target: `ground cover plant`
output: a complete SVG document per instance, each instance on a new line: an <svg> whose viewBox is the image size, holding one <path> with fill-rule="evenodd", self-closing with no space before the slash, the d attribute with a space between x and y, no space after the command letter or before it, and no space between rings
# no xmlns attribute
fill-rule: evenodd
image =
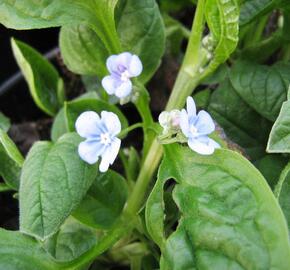
<svg viewBox="0 0 290 270"><path fill-rule="evenodd" d="M26 154L15 141L8 117L0 113L0 196L7 193L19 206L19 230L0 229L0 269L10 270L107 269L160 270L217 269L263 269L290 270L289 224L290 220L290 167L289 163L290 141L290 3L286 0L58 0L0 0L0 23L7 28L22 30L59 28L59 43L61 68L55 66L33 47L18 39L11 38L11 49L28 86L33 101L51 122L49 139L35 141ZM79 81L79 88L73 92L69 77L64 75L63 69Z"/></svg>

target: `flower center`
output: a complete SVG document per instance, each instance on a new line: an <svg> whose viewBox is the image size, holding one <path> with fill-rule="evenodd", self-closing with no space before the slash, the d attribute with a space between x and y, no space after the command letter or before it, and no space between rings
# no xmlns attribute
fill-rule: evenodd
<svg viewBox="0 0 290 270"><path fill-rule="evenodd" d="M101 143L107 146L108 145L111 143L111 139L109 133L102 133L100 136Z"/></svg>
<svg viewBox="0 0 290 270"><path fill-rule="evenodd" d="M130 79L130 75L128 71L129 70L125 70L125 71L121 73L121 81L126 82Z"/></svg>
<svg viewBox="0 0 290 270"><path fill-rule="evenodd" d="M193 125L190 126L190 131L193 136L195 136L199 133L198 132L197 128Z"/></svg>

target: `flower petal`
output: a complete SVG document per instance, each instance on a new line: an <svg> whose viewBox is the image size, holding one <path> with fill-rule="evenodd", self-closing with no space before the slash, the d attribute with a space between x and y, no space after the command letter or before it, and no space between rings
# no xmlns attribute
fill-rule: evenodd
<svg viewBox="0 0 290 270"><path fill-rule="evenodd" d="M159 115L158 120L160 125L164 128L168 127L170 123L170 112L164 111Z"/></svg>
<svg viewBox="0 0 290 270"><path fill-rule="evenodd" d="M106 92L110 95L111 95L115 94L116 88L119 86L118 81L114 76L107 76L102 79L102 85Z"/></svg>
<svg viewBox="0 0 290 270"><path fill-rule="evenodd" d="M194 101L192 97L190 96L188 97L187 98L187 112L189 117L193 117L196 116L196 106Z"/></svg>
<svg viewBox="0 0 290 270"><path fill-rule="evenodd" d="M101 118L107 128L107 129L111 136L115 136L121 132L121 123L118 117L115 113L104 111L102 111L101 114Z"/></svg>
<svg viewBox="0 0 290 270"><path fill-rule="evenodd" d="M117 60L118 66L123 66L127 68L125 69L129 69L130 63L133 55L131 53L127 52L124 52L122 53L117 56Z"/></svg>
<svg viewBox="0 0 290 270"><path fill-rule="evenodd" d="M107 159L102 158L102 159L99 166L99 171L103 173L107 171L110 165L110 164Z"/></svg>
<svg viewBox="0 0 290 270"><path fill-rule="evenodd" d="M119 98L124 98L126 97L131 93L132 89L132 83L129 79L128 81L122 83L116 90L115 95Z"/></svg>
<svg viewBox="0 0 290 270"><path fill-rule="evenodd" d="M106 172L111 164L114 162L118 154L120 148L121 142L122 141L118 138L114 138L110 146L106 148L105 152L102 155L102 159L100 164L99 169L101 172Z"/></svg>
<svg viewBox="0 0 290 270"><path fill-rule="evenodd" d="M106 64L107 68L110 73L113 73L118 71L118 55L112 55L107 59Z"/></svg>
<svg viewBox="0 0 290 270"><path fill-rule="evenodd" d="M209 140L208 145L212 146L216 149L217 149L221 148L220 144L219 144L215 141L213 139L209 138Z"/></svg>
<svg viewBox="0 0 290 270"><path fill-rule="evenodd" d="M133 55L130 62L128 69L129 73L130 73L131 77L136 77L140 75L142 73L143 67L142 63L140 59L137 55Z"/></svg>
<svg viewBox="0 0 290 270"><path fill-rule="evenodd" d="M199 140L195 138L191 138L188 140L188 144L191 149L196 152L202 155L210 155L214 153L215 148L213 144L211 143L209 143L210 141L207 143L202 142Z"/></svg>
<svg viewBox="0 0 290 270"><path fill-rule="evenodd" d="M76 121L75 126L77 132L81 137L88 138L93 137L99 134L100 133L100 129L99 127L100 123L100 119L97 113L96 113L92 111L88 111L84 112L78 117Z"/></svg>
<svg viewBox="0 0 290 270"><path fill-rule="evenodd" d="M211 117L206 111L203 110L198 113L196 121L195 126L197 129L199 134L203 134L206 135L212 133L215 129L215 125L212 118Z"/></svg>
<svg viewBox="0 0 290 270"><path fill-rule="evenodd" d="M93 164L97 162L99 157L103 152L105 150L105 146L102 144L94 140L87 140L85 141L80 143L78 149L79 157L80 155L81 159L90 164Z"/></svg>
<svg viewBox="0 0 290 270"><path fill-rule="evenodd" d="M183 109L180 114L180 126L181 130L186 137L189 137L190 135L189 121L187 112Z"/></svg>

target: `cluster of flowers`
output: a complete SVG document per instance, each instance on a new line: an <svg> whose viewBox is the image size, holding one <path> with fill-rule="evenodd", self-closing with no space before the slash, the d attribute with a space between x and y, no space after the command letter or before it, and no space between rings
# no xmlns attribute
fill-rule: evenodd
<svg viewBox="0 0 290 270"><path fill-rule="evenodd" d="M159 118L159 122L163 129L163 135L161 136L166 144L166 138L175 137L176 141L183 142L187 142L189 147L194 151L200 154L204 155L208 155L212 154L216 148L220 148L220 145L213 140L209 136L215 129L215 125L213 120L210 115L206 111L202 110L197 114L196 107L195 103L192 97L187 97L187 108L180 111L178 110L173 110L169 112L164 111L160 114Z"/></svg>
<svg viewBox="0 0 290 270"><path fill-rule="evenodd" d="M79 116L75 124L76 130L79 135L86 139L78 145L78 152L82 160L90 164L96 163L100 157L102 158L98 169L102 172L106 172L117 156L120 148L121 142L117 135L121 132L121 124L117 115L111 112L101 111L100 117L96 112L90 111L86 111ZM187 110L180 111L176 110L161 113L159 120L160 124L164 128L163 135L182 133L188 144L191 149L201 154L212 154L215 148L220 146L207 136L214 131L215 127L213 120L207 112L201 111L196 115L196 107L192 98L188 96L187 103ZM113 55L108 58L106 64L110 75L102 79L102 86L109 95L114 95L121 99L131 95L133 86L130 78L139 76L142 72L143 68L142 64L138 56L125 52L118 55Z"/></svg>

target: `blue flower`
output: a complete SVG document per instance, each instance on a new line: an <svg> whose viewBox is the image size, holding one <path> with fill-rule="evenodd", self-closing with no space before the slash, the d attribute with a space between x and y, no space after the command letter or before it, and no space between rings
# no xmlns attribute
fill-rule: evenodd
<svg viewBox="0 0 290 270"><path fill-rule="evenodd" d="M111 164L112 164L116 158L120 148L121 140L115 136L121 132L121 124L119 119L117 115L111 112L103 111L101 113L101 119L98 114L92 111L86 111L81 114L77 119L75 125L77 133L86 140L80 143L78 148L78 152L81 158L86 162L90 164L96 163L100 157L102 158L98 169L102 172L106 172Z"/></svg>
<svg viewBox="0 0 290 270"><path fill-rule="evenodd" d="M215 130L215 125L210 115L206 111L202 110L196 115L196 107L194 101L192 97L187 97L187 110L183 109L180 116L180 127L183 133L188 140L188 144L191 149L200 154L205 155L209 155L213 153L216 148L220 148L220 145L207 136Z"/></svg>
<svg viewBox="0 0 290 270"><path fill-rule="evenodd" d="M132 90L132 83L130 78L139 76L143 69L142 63L137 55L133 55L129 52L125 52L118 55L113 55L108 58L106 64L107 68L110 73L110 75L103 78L102 83L103 87L109 95L115 95L119 98L124 98L130 95Z"/></svg>

